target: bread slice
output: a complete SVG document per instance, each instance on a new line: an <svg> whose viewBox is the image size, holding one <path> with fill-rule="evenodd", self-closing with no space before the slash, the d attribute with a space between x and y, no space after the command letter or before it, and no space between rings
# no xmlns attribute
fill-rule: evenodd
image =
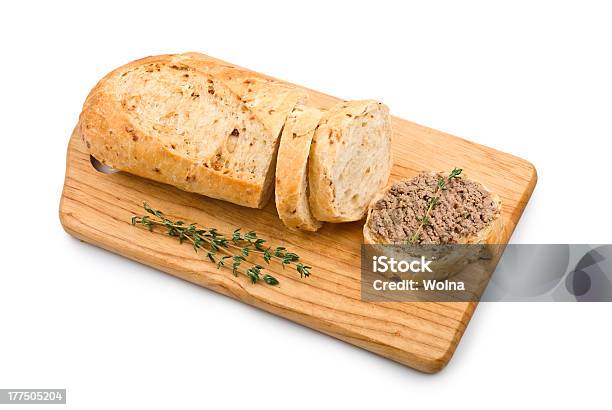
<svg viewBox="0 0 612 410"><path fill-rule="evenodd" d="M331 108L325 115L316 131L311 148L309 164L310 208L315 218L322 221L343 222L359 220L365 216L367 207L374 195L387 183L392 163L390 118L388 108L384 104L371 100L342 102Z"/></svg>
<svg viewBox="0 0 612 410"><path fill-rule="evenodd" d="M498 195L490 191L482 184L463 175L459 178L454 178L449 181L446 174L434 172L424 172L411 179L399 181L389 186L376 195L369 206L367 219L363 231L365 244L405 244L426 245L449 244L500 244L504 228L501 215L502 203ZM429 225L421 226L420 218L425 214L432 196L438 196L439 202L430 212L428 216ZM439 179L444 179L446 190L435 190ZM414 234L419 231L418 238L413 242Z"/></svg>
<svg viewBox="0 0 612 410"><path fill-rule="evenodd" d="M249 71L222 64L196 52L179 55L163 55L144 58L118 68L103 78L90 93L84 105L78 126L80 134L93 157L108 166L153 180L170 184L182 189L250 207L263 207L272 193L276 155L280 133L286 119L298 101L308 98L304 91Z"/></svg>
<svg viewBox="0 0 612 410"><path fill-rule="evenodd" d="M301 105L297 105L285 123L280 143L276 168L276 184L275 191L276 207L280 218L289 229L297 229L314 232L321 227L322 223L314 218L311 213L308 202L308 158L312 139L323 114L321 110Z"/></svg>

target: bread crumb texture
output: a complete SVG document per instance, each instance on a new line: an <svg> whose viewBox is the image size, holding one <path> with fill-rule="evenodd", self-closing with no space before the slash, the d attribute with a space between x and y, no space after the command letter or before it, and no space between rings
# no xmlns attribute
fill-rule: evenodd
<svg viewBox="0 0 612 410"><path fill-rule="evenodd" d="M316 132L311 153L310 178L311 208L315 217L320 220L332 222L356 221L364 217L368 206L376 193L387 184L392 164L390 115L388 109L384 104L372 100L342 102L329 110Z"/></svg>
<svg viewBox="0 0 612 410"><path fill-rule="evenodd" d="M166 149L216 171L248 180L262 182L275 148L274 142L276 137L265 132L261 123L252 116L248 108L241 99L215 78L196 73L186 64L156 62L134 68L116 77L105 88L126 112L135 129L162 142Z"/></svg>

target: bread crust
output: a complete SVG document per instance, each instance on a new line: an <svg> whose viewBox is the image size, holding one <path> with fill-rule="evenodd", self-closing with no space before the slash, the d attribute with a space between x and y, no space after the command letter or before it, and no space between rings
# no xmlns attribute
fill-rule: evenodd
<svg viewBox="0 0 612 410"><path fill-rule="evenodd" d="M279 135L286 118L297 102L307 98L305 91L261 76L256 73L222 64L196 52L179 55L163 55L144 58L115 69L98 82L86 99L77 128L91 155L108 166L136 175L172 185L184 190L250 207L259 208L263 207L271 195L274 178L274 164ZM263 136L275 144L267 174L263 181L249 180L220 172L168 148L157 138L140 129L127 114L126 110L113 96L110 84L117 76L148 64L174 65L192 75L212 78L226 86L250 113L254 121L259 122L267 135Z"/></svg>
<svg viewBox="0 0 612 410"><path fill-rule="evenodd" d="M314 218L310 211L308 200L308 160L312 139L323 114L321 110L301 105L297 105L285 124L281 138L276 169L276 186L275 190L276 206L280 218L288 228L314 232L322 226L321 222Z"/></svg>
<svg viewBox="0 0 612 410"><path fill-rule="evenodd" d="M310 207L313 214L318 220L333 222L346 222L360 220L366 215L368 205L373 195L388 182L392 164L390 116L387 106L374 100L340 102L325 114L315 134L311 149L309 167ZM367 186L366 173L368 163L364 163L356 174L348 176L352 189L365 197L360 199L361 205L349 210L338 198L340 193L338 188L343 157L359 143L351 142L347 143L347 135L350 129L366 124L370 120L369 116L375 112L382 117L377 119L382 123L381 130L369 134L366 149L374 153L378 153L380 158L373 157L371 166L378 167L373 173L376 178L369 182L371 186Z"/></svg>

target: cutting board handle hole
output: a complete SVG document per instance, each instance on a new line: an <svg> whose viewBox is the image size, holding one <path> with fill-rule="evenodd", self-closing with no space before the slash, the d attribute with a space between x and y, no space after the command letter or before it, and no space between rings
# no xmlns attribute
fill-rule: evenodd
<svg viewBox="0 0 612 410"><path fill-rule="evenodd" d="M111 174L115 173L119 171L102 163L96 159L96 158L91 155L90 156L90 162L93 168L97 171L106 174Z"/></svg>

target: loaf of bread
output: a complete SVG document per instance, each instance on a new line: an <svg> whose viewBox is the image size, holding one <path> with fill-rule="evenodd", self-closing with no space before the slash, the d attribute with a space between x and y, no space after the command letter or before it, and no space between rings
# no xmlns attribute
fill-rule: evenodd
<svg viewBox="0 0 612 410"><path fill-rule="evenodd" d="M341 102L326 112L309 105L307 92L300 88L219 61L198 53L146 57L118 68L101 79L87 97L78 124L78 131L93 158L106 166L177 187L184 190L258 209L265 205L276 185L276 202L279 216L289 228L316 231L321 225L320 221L343 222L362 219L374 194L387 183L391 166L391 131L388 107L373 100ZM283 129L282 145L278 151Z"/></svg>
<svg viewBox="0 0 612 410"><path fill-rule="evenodd" d="M389 177L392 163L390 118L388 109L384 104L370 100L338 103L327 112L316 130L311 148L309 164L310 207L315 218L322 221L337 222L357 221L365 216L368 205L377 191L386 185Z"/></svg>
<svg viewBox="0 0 612 410"><path fill-rule="evenodd" d="M102 79L89 94L80 117L78 129L92 156L104 164L123 171L175 186L181 189L251 207L263 207L273 191L276 154L281 130L289 114L298 102L305 102L307 98L305 91L261 76L255 73L223 64L197 53L178 55L163 55L141 59L116 69Z"/></svg>
<svg viewBox="0 0 612 410"><path fill-rule="evenodd" d="M298 105L290 115L285 125L281 138L276 169L276 186L275 191L276 205L279 216L285 225L291 229L298 229L308 231L317 231L323 224L314 218L310 211L308 200L308 161L312 138L323 114L320 109Z"/></svg>

